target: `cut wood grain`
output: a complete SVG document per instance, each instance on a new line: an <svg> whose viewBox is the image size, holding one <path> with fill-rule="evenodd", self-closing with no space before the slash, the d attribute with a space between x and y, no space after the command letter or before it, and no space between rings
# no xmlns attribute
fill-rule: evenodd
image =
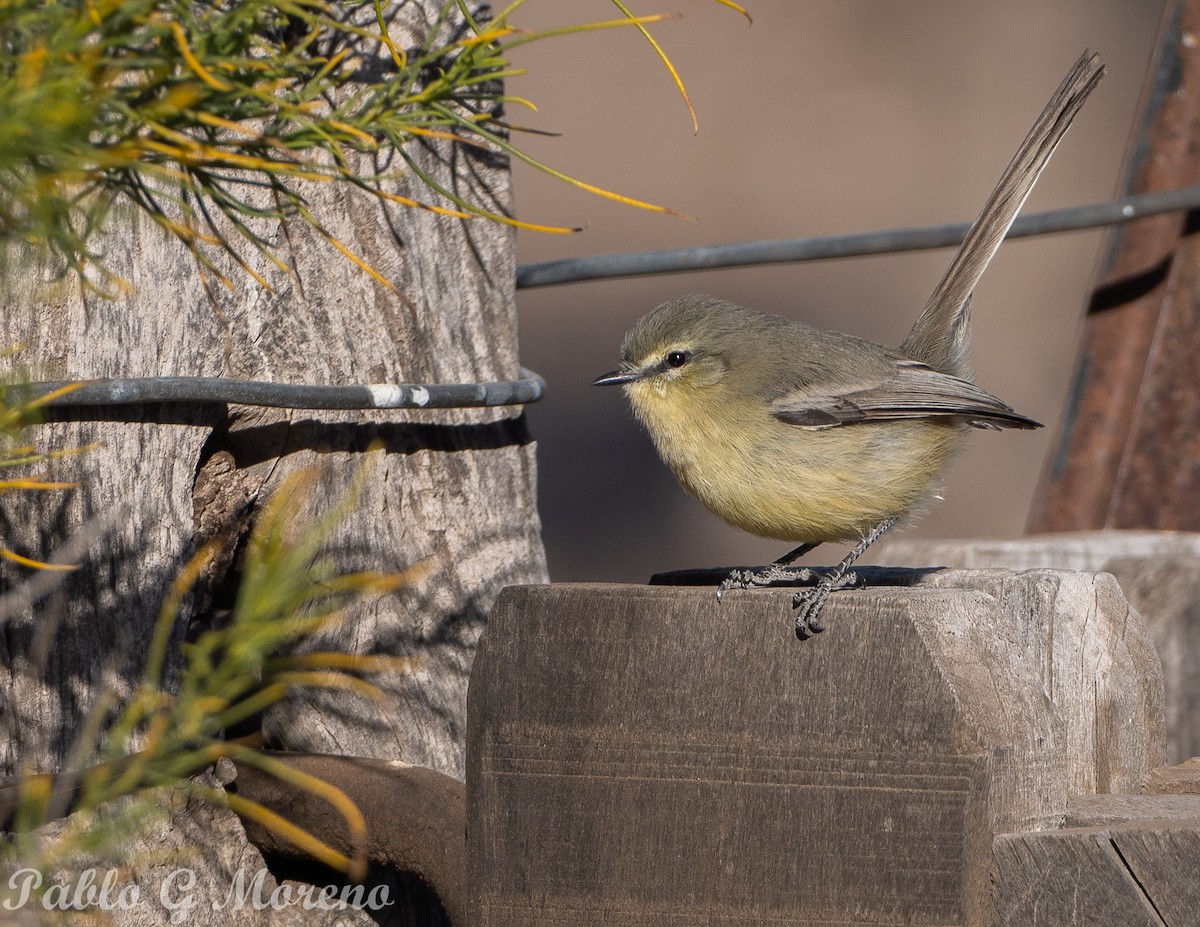
<svg viewBox="0 0 1200 927"><path fill-rule="evenodd" d="M1111 572L1128 600L1143 617L1162 661L1165 695L1167 763L1179 763L1200 753L1200 663L1194 656L1200 649L1200 534L1188 532L1109 530L1039 535L1016 539L978 539L927 541L901 539L888 543L879 555L879 562L912 568L931 567L1028 569L1049 568Z"/></svg>

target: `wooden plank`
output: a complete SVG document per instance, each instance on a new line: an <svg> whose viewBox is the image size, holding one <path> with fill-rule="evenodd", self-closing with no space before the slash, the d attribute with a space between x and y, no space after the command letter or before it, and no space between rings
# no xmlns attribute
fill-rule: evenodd
<svg viewBox="0 0 1200 927"><path fill-rule="evenodd" d="M1171 926L1200 923L1200 823L1193 821L1189 826L1175 825L1128 826L1113 830L1112 841L1128 867L1162 919Z"/></svg>
<svg viewBox="0 0 1200 927"><path fill-rule="evenodd" d="M1147 777L1165 762L1164 709L1161 663L1144 621L1130 606L1112 575L1058 570L1028 570L1016 575L1005 570L939 571L923 575L920 583L939 588L970 588L995 598L1009 618L1008 626L992 630L1018 642L1023 658L1039 668L1043 685L1064 721L1068 792L1073 795L1140 791Z"/></svg>
<svg viewBox="0 0 1200 927"><path fill-rule="evenodd" d="M918 539L902 536L890 539L868 554L868 562L913 567L940 565L964 569L999 568L1015 570L1049 568L1096 572L1106 570L1108 563L1117 558L1200 557L1200 534L1187 532L1110 530L1034 534L1018 538Z"/></svg>
<svg viewBox="0 0 1200 927"><path fill-rule="evenodd" d="M997 924L1004 927L1175 927L1164 923L1123 862L1104 828L1001 835L995 840Z"/></svg>
<svg viewBox="0 0 1200 927"><path fill-rule="evenodd" d="M1155 795L1200 795L1200 757L1193 757L1183 763L1154 771L1147 783L1146 792Z"/></svg>
<svg viewBox="0 0 1200 927"><path fill-rule="evenodd" d="M1149 821L1191 822L1191 826L1200 826L1200 794L1166 794L1126 795L1092 795L1079 797L1070 802L1065 821L1066 827L1090 827Z"/></svg>
<svg viewBox="0 0 1200 927"><path fill-rule="evenodd" d="M1081 727L1102 721L1083 699L1052 701L1043 682L1044 662L1029 658L1031 638L1066 647L1074 637L1043 631L1056 625L1107 627L1128 612L1112 613L1114 599L1082 584L1091 608L1069 608L1043 588L991 595L969 588L876 589L835 594L824 616L830 630L806 642L795 639L789 590L734 591L718 604L709 588L560 585L507 589L498 602L472 674L468 716L468 871L478 925L556 924L990 924L993 833L1056 825L1065 813L1071 783L1121 780L1125 770L1097 768L1095 749L1077 761L1068 755ZM1155 712L1135 660L1111 660L1112 673L1072 677L1089 687L1142 689L1137 717L1153 731ZM1097 646L1121 650L1121 640L1101 631ZM1051 614L1013 605L1020 600L1059 608Z"/></svg>

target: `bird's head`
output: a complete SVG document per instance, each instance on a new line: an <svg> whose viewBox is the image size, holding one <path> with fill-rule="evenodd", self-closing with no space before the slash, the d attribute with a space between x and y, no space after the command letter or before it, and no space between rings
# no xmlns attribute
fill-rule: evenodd
<svg viewBox="0 0 1200 927"><path fill-rule="evenodd" d="M635 406L676 396L691 395L721 384L736 361L740 339L736 306L709 297L688 296L662 304L638 321L628 333L621 349L622 362L619 368L596 379L594 385L623 385Z"/></svg>

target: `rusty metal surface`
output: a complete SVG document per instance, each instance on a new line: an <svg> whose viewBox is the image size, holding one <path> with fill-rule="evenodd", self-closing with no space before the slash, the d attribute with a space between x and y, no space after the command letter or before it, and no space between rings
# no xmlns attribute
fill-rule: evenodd
<svg viewBox="0 0 1200 927"><path fill-rule="evenodd" d="M1081 530L1107 527L1200 530L1200 235L1200 216L1175 214L1143 220L1115 229L1088 311L1071 395L1029 519L1029 531ZM1184 186L1200 181L1200 0L1177 0L1168 4L1126 160L1122 192L1133 193Z"/></svg>

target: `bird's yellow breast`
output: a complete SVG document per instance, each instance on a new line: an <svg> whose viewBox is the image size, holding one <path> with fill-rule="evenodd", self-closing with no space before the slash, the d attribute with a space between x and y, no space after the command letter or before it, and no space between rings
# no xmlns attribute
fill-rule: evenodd
<svg viewBox="0 0 1200 927"><path fill-rule="evenodd" d="M956 443L958 428L949 422L930 420L864 423L817 429L792 426L773 418L766 403L731 402L719 387L691 389L679 383L666 388L647 381L628 386L631 403L650 433L662 458L687 491L726 522L756 535L796 543L858 539L886 518L905 515L932 490L941 467Z"/></svg>

